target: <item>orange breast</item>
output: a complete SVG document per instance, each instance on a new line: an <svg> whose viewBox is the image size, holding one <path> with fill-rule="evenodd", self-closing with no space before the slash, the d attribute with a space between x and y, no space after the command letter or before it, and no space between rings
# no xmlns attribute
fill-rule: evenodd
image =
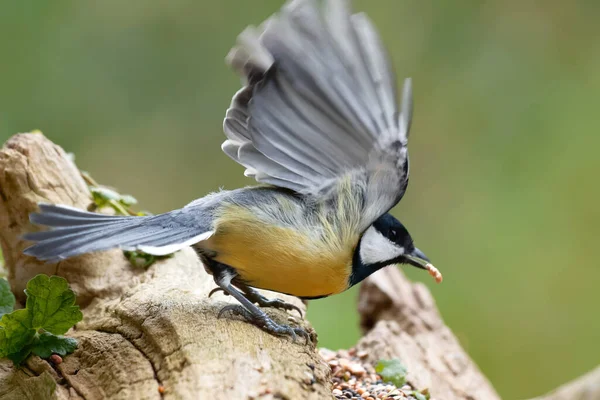
<svg viewBox="0 0 600 400"><path fill-rule="evenodd" d="M303 232L292 228L265 222L257 217L247 209L233 205L228 207L215 222L216 233L210 238L198 246L216 252L216 260L234 268L242 279L254 287L285 293L301 297L315 297L339 293L347 289L351 266L354 243L332 246L320 240L314 240L318 237L312 232Z"/></svg>

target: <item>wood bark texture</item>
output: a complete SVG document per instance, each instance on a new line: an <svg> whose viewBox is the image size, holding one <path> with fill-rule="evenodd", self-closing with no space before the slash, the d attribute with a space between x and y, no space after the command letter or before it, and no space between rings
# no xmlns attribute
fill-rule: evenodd
<svg viewBox="0 0 600 400"><path fill-rule="evenodd" d="M410 282L398 268L385 268L367 278L361 287L358 306L364 335L355 348L359 351L365 351L368 355L368 360L373 363L380 359L399 358L408 369L408 381L412 386L420 389L429 387L432 400L496 400L501 399L493 387L464 350L452 332L443 322L430 291L423 284ZM600 366L592 371L544 395L530 400L600 400Z"/></svg>
<svg viewBox="0 0 600 400"><path fill-rule="evenodd" d="M0 400L43 399L323 399L332 399L331 371L312 346L273 336L235 317L217 318L218 311L231 299L219 293L208 299L208 294L215 286L192 250L188 248L145 269L132 266L119 250L84 255L49 265L21 253L28 244L20 239L21 235L36 228L29 223L28 216L42 202L65 204L84 209L92 202L89 190L75 165L63 150L39 133L15 134L0 151L0 240L12 289L21 304L25 300L23 291L28 280L40 273L65 277L76 292L78 303L83 308L84 320L68 333L80 341L77 350L55 366L33 355L22 368L14 368L9 360L0 360ZM398 268L385 268L368 278L361 287L358 306L365 335L357 344L357 350L368 354L367 361L376 364L381 359L399 358L408 369L408 381L414 388L428 388L434 400L498 400L499 396L442 320L429 290L422 284L409 282ZM600 370L596 369L583 377L535 400L600 400ZM268 313L277 321L287 323L292 314L273 310ZM305 305L296 298L279 295L283 299L305 309Z"/></svg>
<svg viewBox="0 0 600 400"><path fill-rule="evenodd" d="M600 400L600 367L597 368L582 376L560 387L545 395L531 400Z"/></svg>
<svg viewBox="0 0 600 400"><path fill-rule="evenodd" d="M218 312L230 299L219 292L209 299L207 293L216 286L191 249L180 251L173 257L158 261L147 269L132 266L119 250L85 255L57 263L49 264L21 254L27 244L20 239L21 235L35 228L29 223L28 216L42 202L65 204L85 209L91 202L90 193L77 168L64 151L39 133L13 135L0 151L0 239L12 288L19 301L24 301L23 290L28 280L39 273L64 276L76 292L85 317L69 334L79 340L78 349L55 368L35 356L30 357L24 368L15 369L8 360L0 360L0 399L249 399L331 399L330 370L312 346L273 336L233 316L217 317ZM274 310L268 312L277 321L287 323L289 318L296 315ZM280 296L304 309L304 305L296 298Z"/></svg>

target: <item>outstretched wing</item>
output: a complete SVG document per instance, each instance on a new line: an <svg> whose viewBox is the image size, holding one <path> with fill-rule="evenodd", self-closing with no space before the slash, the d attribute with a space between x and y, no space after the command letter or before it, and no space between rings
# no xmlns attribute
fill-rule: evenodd
<svg viewBox="0 0 600 400"><path fill-rule="evenodd" d="M324 193L344 176L351 175L354 183L362 188L364 221L367 226L401 200L408 181L408 166L407 143L412 109L410 80L405 80L401 113L398 108L395 77L385 50L373 25L365 14L351 14L347 0L326 0L322 10L316 0L291 0L286 3L278 14L270 18L258 28L248 27L238 38L238 44L229 54L228 61L245 79L246 85L234 96L224 122L224 129L227 139L222 146L223 152L247 168L245 173L260 182L290 189L305 194Z"/></svg>

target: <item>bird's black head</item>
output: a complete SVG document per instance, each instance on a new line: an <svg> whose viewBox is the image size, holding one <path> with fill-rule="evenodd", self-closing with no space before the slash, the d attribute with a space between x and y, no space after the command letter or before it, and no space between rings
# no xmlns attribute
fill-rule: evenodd
<svg viewBox="0 0 600 400"><path fill-rule="evenodd" d="M373 223L363 234L355 251L353 261L353 270L350 282L351 286L361 281L368 276L379 269L388 265L399 264L409 264L422 269L427 269L426 267L429 263L429 259L418 249L414 245L413 240L409 233L402 223L391 215L386 213Z"/></svg>

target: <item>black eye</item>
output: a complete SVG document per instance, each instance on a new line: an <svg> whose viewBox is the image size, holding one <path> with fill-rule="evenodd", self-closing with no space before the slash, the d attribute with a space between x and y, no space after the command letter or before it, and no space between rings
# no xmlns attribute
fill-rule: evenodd
<svg viewBox="0 0 600 400"><path fill-rule="evenodd" d="M390 229L388 233L388 238L393 241L396 242L398 238L398 234L397 230L394 229Z"/></svg>

